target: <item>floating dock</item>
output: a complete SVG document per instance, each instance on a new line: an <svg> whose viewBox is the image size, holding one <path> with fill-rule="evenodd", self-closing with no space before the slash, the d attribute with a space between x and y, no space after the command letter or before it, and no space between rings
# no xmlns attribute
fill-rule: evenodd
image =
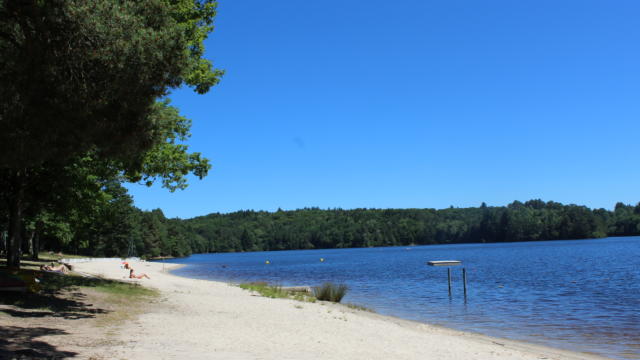
<svg viewBox="0 0 640 360"><path fill-rule="evenodd" d="M455 260L441 260L439 261L428 261L427 264L431 266L452 266L461 265L462 263L461 261Z"/></svg>
<svg viewBox="0 0 640 360"><path fill-rule="evenodd" d="M461 265L463 261L455 260L440 260L438 261L429 261L426 263L430 266L445 266L449 268L447 268L448 278L448 289L450 298L452 293L451 282L451 270L450 266L454 266ZM465 303L466 303L467 289L467 284L466 269L463 267L462 272L464 288Z"/></svg>

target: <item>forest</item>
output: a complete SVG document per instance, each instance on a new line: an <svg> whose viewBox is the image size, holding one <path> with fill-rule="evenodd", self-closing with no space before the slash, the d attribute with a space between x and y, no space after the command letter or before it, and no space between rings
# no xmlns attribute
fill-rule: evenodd
<svg viewBox="0 0 640 360"><path fill-rule="evenodd" d="M539 200L515 201L504 207L481 206L472 208L420 209L355 209L351 210L308 208L290 211L241 211L225 214L215 213L190 219L167 219L161 210L142 211L134 206L132 197L117 183L106 184L103 190L106 200L89 212L78 212L64 219L54 215L42 218L26 227L22 252L50 251L93 256L138 256L146 258L187 256L193 253L257 251L388 246L399 246L464 243L511 242L548 240L600 238L610 236L631 236L640 234L640 203L634 206L617 203L613 211Z"/></svg>

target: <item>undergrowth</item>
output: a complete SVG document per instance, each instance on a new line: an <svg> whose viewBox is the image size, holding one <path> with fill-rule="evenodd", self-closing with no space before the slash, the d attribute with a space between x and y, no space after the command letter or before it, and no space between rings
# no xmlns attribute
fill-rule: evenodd
<svg viewBox="0 0 640 360"><path fill-rule="evenodd" d="M375 310L371 308L366 307L361 305L351 303L347 303L343 305L345 305L349 308L356 310L365 311L373 313L375 313Z"/></svg>
<svg viewBox="0 0 640 360"><path fill-rule="evenodd" d="M342 284L335 284L327 282L320 286L313 287L313 295L319 300L329 301L339 303L346 294L348 289L346 285Z"/></svg>
<svg viewBox="0 0 640 360"><path fill-rule="evenodd" d="M265 282L251 282L249 283L244 283L239 285L240 288L251 291L256 292L263 296L271 298L284 298L293 299L298 301L309 302L315 302L316 300L314 297L304 292L285 289L280 286L275 285L270 285Z"/></svg>

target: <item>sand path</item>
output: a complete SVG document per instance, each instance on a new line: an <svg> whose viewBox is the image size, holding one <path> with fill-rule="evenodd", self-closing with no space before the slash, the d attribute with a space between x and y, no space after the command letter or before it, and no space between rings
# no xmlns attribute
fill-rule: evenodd
<svg viewBox="0 0 640 360"><path fill-rule="evenodd" d="M225 283L183 278L163 272L163 264L142 262L132 264L136 271L148 273L152 278L137 281L160 290L161 297L148 305L148 312L114 330L115 345L109 349L110 354L100 354L111 358L134 359L297 359L417 359L466 359L602 359L595 356L565 351L469 333L383 316L328 303L307 303L291 300L264 298ZM112 262L90 262L76 264L77 270L113 279L124 279L128 272Z"/></svg>

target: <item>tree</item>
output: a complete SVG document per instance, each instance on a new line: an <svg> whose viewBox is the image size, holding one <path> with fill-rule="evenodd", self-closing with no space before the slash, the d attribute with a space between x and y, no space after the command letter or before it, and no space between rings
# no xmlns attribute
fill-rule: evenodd
<svg viewBox="0 0 640 360"><path fill-rule="evenodd" d="M240 243L243 251L251 251L253 247L255 241L252 233L251 233L245 228L242 233L240 237Z"/></svg>
<svg viewBox="0 0 640 360"><path fill-rule="evenodd" d="M201 179L206 176L211 167L207 159L202 157L200 153L188 153L188 146L183 143L191 136L190 131L191 121L184 117L180 116L178 109L169 105L169 101L165 100L154 104L150 115L156 125L153 146L148 150L141 153L142 161L139 167L127 169L126 164L116 162L112 167L125 169L124 173L126 181L135 182L142 181L149 186L158 179L162 181L162 186L172 191L186 188L187 184L185 176L191 173Z"/></svg>
<svg viewBox="0 0 640 360"><path fill-rule="evenodd" d="M202 94L218 82L223 72L214 69L208 60L203 59L203 41L212 27L216 3L208 0L91 1L75 0L0 0L0 175L5 186L4 199L8 203L9 227L8 266L19 266L20 239L25 212L29 206L27 193L31 191L30 184L40 183L38 173L47 168L65 168L87 153L126 174L129 179L148 177L164 177L178 169L176 176L163 185L176 188L184 188L184 175L190 171L199 176L205 176L210 165L197 154L187 154L185 146L173 142L164 147L161 139L167 139L167 126L158 115L174 111L165 103L156 104L156 99L166 96L170 89L185 83ZM167 157L151 155L160 151L174 157L166 161Z"/></svg>

